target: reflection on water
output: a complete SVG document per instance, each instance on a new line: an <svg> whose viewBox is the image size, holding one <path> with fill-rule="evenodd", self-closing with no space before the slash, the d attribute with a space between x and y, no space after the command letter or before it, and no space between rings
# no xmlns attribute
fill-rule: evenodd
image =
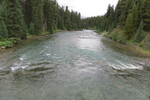
<svg viewBox="0 0 150 100"><path fill-rule="evenodd" d="M77 44L80 49L85 49L93 51L98 51L99 49L99 47L101 42L98 37L97 37L94 35L91 36L91 34L86 34L88 35L84 35L78 38Z"/></svg>
<svg viewBox="0 0 150 100"><path fill-rule="evenodd" d="M130 56L130 53L122 48L122 52L115 46L114 42L96 34L95 32L88 30L83 31L67 32L61 32L47 37L43 37L39 39L35 39L23 44L22 46L18 46L16 49L12 50L6 54L6 53L1 54L0 58L0 100L149 100L150 98L150 71L150 62L149 58L142 58L134 56Z"/></svg>

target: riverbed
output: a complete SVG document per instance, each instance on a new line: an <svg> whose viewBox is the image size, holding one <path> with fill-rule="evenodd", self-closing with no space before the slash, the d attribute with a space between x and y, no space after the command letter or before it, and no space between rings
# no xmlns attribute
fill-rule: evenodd
<svg viewBox="0 0 150 100"><path fill-rule="evenodd" d="M59 32L52 35L46 36L42 36L41 38L37 38L31 39L23 44L16 47L5 52L0 54L0 100L150 100L150 58L137 55L137 53L129 52L127 47L106 38L90 30L84 30L82 31Z"/></svg>

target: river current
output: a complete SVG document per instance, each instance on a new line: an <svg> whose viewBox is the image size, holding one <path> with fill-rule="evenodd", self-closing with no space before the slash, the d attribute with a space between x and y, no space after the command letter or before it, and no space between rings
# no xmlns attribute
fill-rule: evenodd
<svg viewBox="0 0 150 100"><path fill-rule="evenodd" d="M148 58L140 57L135 54L133 54L126 50L126 47L121 47L122 45L106 38L90 30L85 30L81 31L60 32L47 36L40 37L42 38L33 39L6 52L0 54L0 100L150 100L150 59Z"/></svg>

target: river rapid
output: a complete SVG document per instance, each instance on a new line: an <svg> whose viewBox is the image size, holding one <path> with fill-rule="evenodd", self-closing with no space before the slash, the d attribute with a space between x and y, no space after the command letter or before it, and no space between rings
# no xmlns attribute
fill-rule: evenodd
<svg viewBox="0 0 150 100"><path fill-rule="evenodd" d="M90 30L85 30L81 31L60 32L47 36L40 37L42 38L33 39L6 52L0 54L0 100L150 100L150 58L140 57L136 54L130 53L127 49L127 47L125 47L120 44L106 38Z"/></svg>

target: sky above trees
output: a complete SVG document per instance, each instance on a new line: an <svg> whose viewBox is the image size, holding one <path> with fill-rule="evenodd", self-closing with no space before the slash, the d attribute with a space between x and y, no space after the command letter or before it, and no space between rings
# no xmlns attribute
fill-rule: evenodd
<svg viewBox="0 0 150 100"><path fill-rule="evenodd" d="M64 6L68 6L70 10L72 10L80 12L82 15L82 17L88 17L100 15L104 15L106 12L109 4L116 6L116 5L118 1L119 0L57 0L59 4Z"/></svg>

